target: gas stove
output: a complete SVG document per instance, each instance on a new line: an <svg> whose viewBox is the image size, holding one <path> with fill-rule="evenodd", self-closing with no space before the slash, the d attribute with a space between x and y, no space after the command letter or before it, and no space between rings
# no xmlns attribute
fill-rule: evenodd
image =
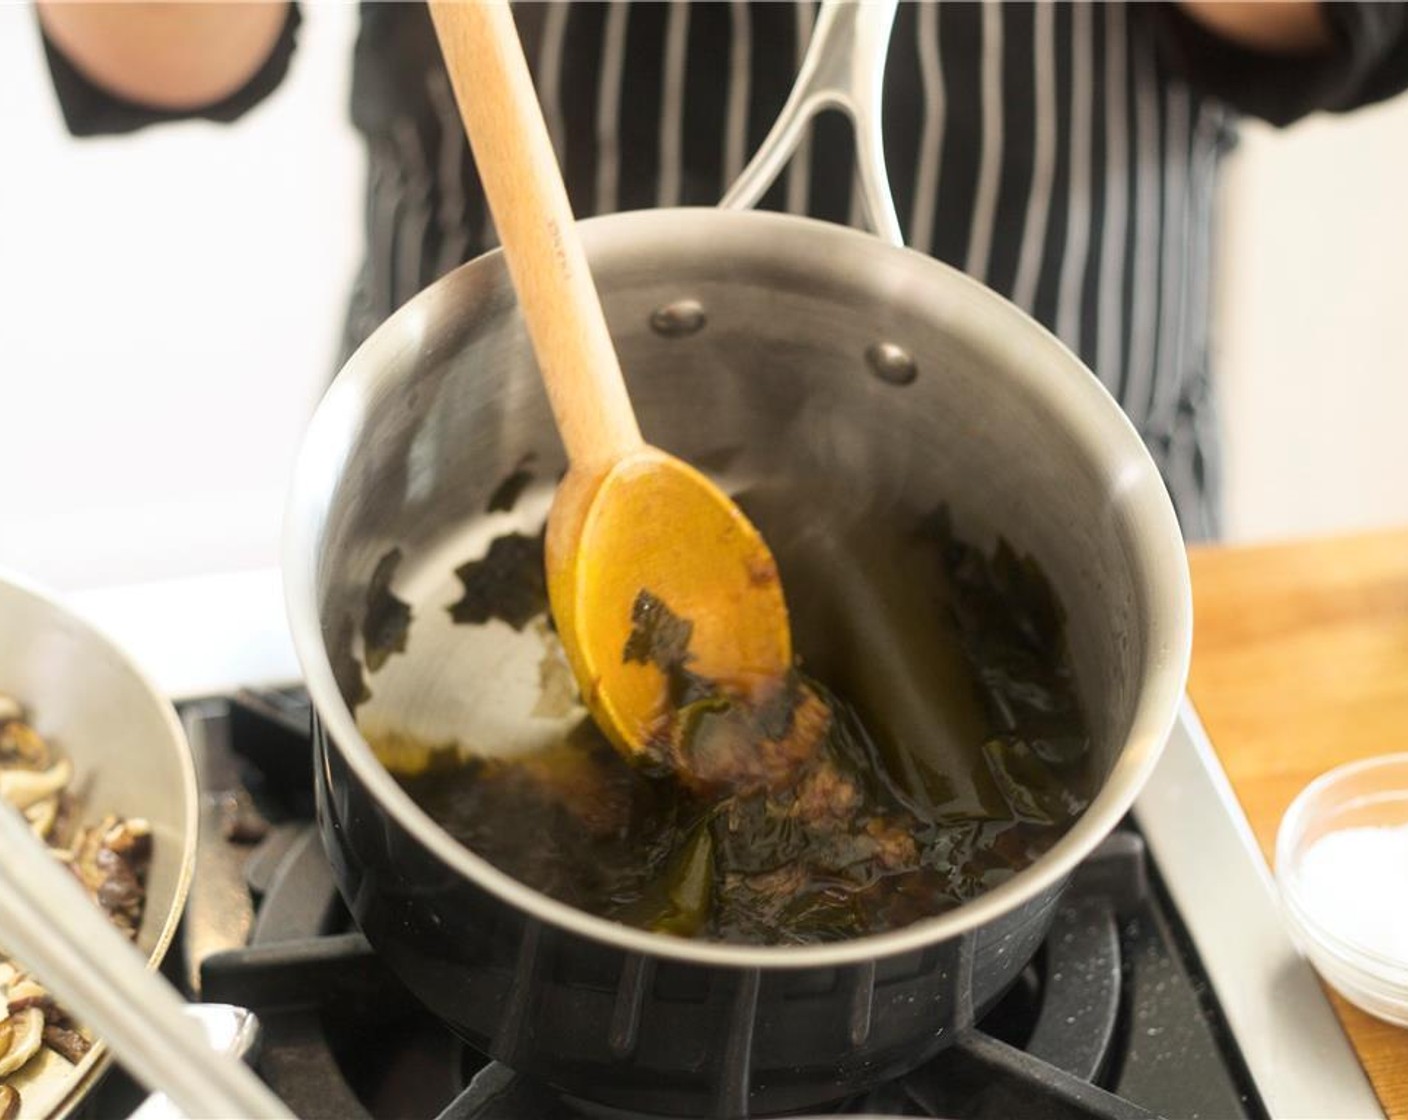
<svg viewBox="0 0 1408 1120"><path fill-rule="evenodd" d="M1265 869L1215 848L1230 835L1246 857L1246 842L1226 804L1191 712L1185 713L1152 792L1077 872L1043 947L1001 1002L954 1045L916 1071L861 1096L835 1101L824 1112L833 1115L1051 1118L1258 1117L1273 1115L1375 1115L1373 1098L1308 970L1290 970L1275 981L1281 1024L1241 988L1216 982L1225 951L1210 964L1203 946L1279 934L1279 922L1252 908L1243 875ZM473 1051L416 1003L357 933L339 899L312 818L308 699L300 688L250 690L180 705L204 792L199 858L180 943L166 970L193 998L251 1007L264 1025L258 1070L299 1117L440 1117L444 1120L632 1116L571 1098ZM96 1115L124 1115L142 1094L119 1070L95 1100ZM721 1056L719 1084L742 1086L727 1114L746 1110L747 1046ZM1240 893L1222 926L1210 922L1206 892L1230 888ZM1245 969L1286 966L1274 937ZM1287 1068L1287 1046L1306 1054L1306 1068Z"/></svg>

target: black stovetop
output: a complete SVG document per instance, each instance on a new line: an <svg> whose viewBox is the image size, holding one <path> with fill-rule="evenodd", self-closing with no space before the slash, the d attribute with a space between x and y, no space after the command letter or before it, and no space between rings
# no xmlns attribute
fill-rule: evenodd
<svg viewBox="0 0 1408 1120"><path fill-rule="evenodd" d="M299 689L203 701L183 711L198 756L238 778L245 793L230 801L226 844L237 846L257 909L248 944L228 947L199 961L200 999L251 1007L264 1025L257 1069L289 1106L303 1118L443 1117L447 1120L620 1116L588 1102L571 1100L472 1051L415 1002L354 930L339 899L312 820L307 699ZM1001 1003L972 1031L917 1071L862 1096L833 1103L829 1114L1003 1118L1261 1117L1265 1114L1194 951L1136 828L1129 822L1107 839L1074 876L1046 942ZM91 1104L94 1116L126 1116L141 1094L120 1070L109 1077ZM186 974L179 950L164 969L173 979ZM197 861L218 855L206 843Z"/></svg>

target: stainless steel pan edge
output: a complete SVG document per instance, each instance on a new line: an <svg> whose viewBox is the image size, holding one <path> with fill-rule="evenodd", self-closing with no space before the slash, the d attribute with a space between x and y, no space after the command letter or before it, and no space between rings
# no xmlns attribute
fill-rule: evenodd
<svg viewBox="0 0 1408 1120"><path fill-rule="evenodd" d="M198 818L198 791L194 767L184 731L173 706L115 643L36 584L12 572L0 571L0 688L24 703L37 727L74 763L76 788L85 795L85 820L110 812L147 818L153 825L154 845L146 908L137 943L153 970L161 965L179 925L193 874ZM52 1120L60 1120L78 1108L112 1059L100 1040L70 1075L72 1081L45 1114Z"/></svg>
<svg viewBox="0 0 1408 1120"><path fill-rule="evenodd" d="M437 282L397 312L397 329L377 331L353 356L320 405L300 454L286 515L284 546L285 591L293 638L313 701L348 764L408 831L448 866L535 918L629 951L705 965L739 968L819 968L867 961L917 949L977 929L1063 880L1129 810L1170 732L1183 694L1191 652L1192 608L1186 553L1170 500L1139 435L1097 379L1057 339L1001 297L960 272L921 254L885 245L866 234L810 219L766 213L679 209L614 215L580 223L594 273L607 276L661 266L642 246L668 245L681 258L765 244L795 272L813 270L821 287L848 262L866 262L882 273L885 298L943 319L948 328L976 340L1022 392L1040 404L1053 428L1070 434L1110 499L1105 520L1144 599L1133 607L1147 625L1137 696L1122 746L1093 804L1067 835L1036 863L992 891L952 912L885 934L818 946L753 947L686 941L654 935L577 911L516 882L455 841L420 810L377 761L335 683L319 611L327 508L368 411L395 399L397 370L405 360L429 360L440 343L434 326L511 291L498 253L481 257Z"/></svg>

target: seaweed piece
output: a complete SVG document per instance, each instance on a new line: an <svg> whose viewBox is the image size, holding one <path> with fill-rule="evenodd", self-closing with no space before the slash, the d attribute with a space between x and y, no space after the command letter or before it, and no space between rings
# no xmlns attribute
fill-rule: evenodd
<svg viewBox="0 0 1408 1120"><path fill-rule="evenodd" d="M362 665L352 652L352 637L356 630L355 620L348 614L335 629L331 638L327 643L333 676L339 691L352 710L371 698L371 693L366 683Z"/></svg>
<svg viewBox="0 0 1408 1120"><path fill-rule="evenodd" d="M1019 555L1005 538L998 541L990 558L979 549L955 539L947 507L941 507L922 525L920 533L939 544L943 565L956 590L951 608L965 656L973 666L978 690L993 731L1019 738L1047 765L1073 770L1085 760L1091 744L1078 700L1065 641L1065 617L1052 587L1033 557Z"/></svg>
<svg viewBox="0 0 1408 1120"><path fill-rule="evenodd" d="M391 583L403 555L400 547L394 547L379 560L373 572L368 589L362 628L364 655L367 667L372 672L378 671L394 653L405 652L412 615L411 607L392 592Z"/></svg>
<svg viewBox="0 0 1408 1120"><path fill-rule="evenodd" d="M531 537L515 532L494 539L483 559L464 564L455 571L464 588L463 596L448 609L454 623L482 624L497 618L520 632L535 617L546 612L548 605L544 566L544 533Z"/></svg>
<svg viewBox="0 0 1408 1120"><path fill-rule="evenodd" d="M530 452L522 458L516 468L497 485L489 498L486 509L490 513L511 511L535 476L527 467L536 457Z"/></svg>
<svg viewBox="0 0 1408 1120"><path fill-rule="evenodd" d="M711 915L714 877L713 840L708 827L702 823L696 825L673 855L662 877L647 886L640 896L613 915L620 921L656 932L685 937L695 937L706 925Z"/></svg>
<svg viewBox="0 0 1408 1120"><path fill-rule="evenodd" d="M632 630L627 639L623 652L623 662L652 663L666 673L684 665L689 657L688 649L693 630L693 623L676 615L657 597L648 590L641 589L632 605Z"/></svg>
<svg viewBox="0 0 1408 1120"><path fill-rule="evenodd" d="M706 827L698 826L672 866L667 894L672 911L656 922L655 929L684 936L693 936L707 921L710 909L713 876L712 839Z"/></svg>
<svg viewBox="0 0 1408 1120"><path fill-rule="evenodd" d="M1075 794L1053 773L1051 768L1022 740L992 739L982 745L983 756L1004 797L1017 820L1046 825L1059 825L1070 821L1086 807L1084 799Z"/></svg>
<svg viewBox="0 0 1408 1120"><path fill-rule="evenodd" d="M930 869L948 880L960 875L971 860L979 839L980 822L971 821L934 828L921 843L920 865Z"/></svg>
<svg viewBox="0 0 1408 1120"><path fill-rule="evenodd" d="M653 664L665 674L667 684L665 709L669 712L677 712L698 702L718 698L722 693L715 684L690 671L686 666L691 658L688 648L693 631L693 623L674 614L664 602L648 590L642 589L632 604L632 629L623 648L622 663Z"/></svg>

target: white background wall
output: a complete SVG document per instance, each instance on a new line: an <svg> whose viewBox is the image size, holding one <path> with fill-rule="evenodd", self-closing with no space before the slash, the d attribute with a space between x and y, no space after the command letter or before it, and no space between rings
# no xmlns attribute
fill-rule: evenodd
<svg viewBox="0 0 1408 1120"><path fill-rule="evenodd" d="M234 127L187 123L111 140L74 142L64 131L46 76L29 6L0 4L0 507L0 563L60 587L74 588L276 564L281 504L299 433L332 367L350 277L361 249L358 215L363 159L346 119L348 64L357 15L352 7L309 7L290 78L261 108ZM1343 120L1307 122L1283 136L1250 129L1228 184L1219 311L1221 374L1229 437L1229 527L1234 540L1275 537L1408 521L1408 101Z"/></svg>
<svg viewBox="0 0 1408 1120"><path fill-rule="evenodd" d="M361 246L359 210L365 164L346 112L356 7L308 6L289 78L264 104L233 126L183 122L112 139L74 141L66 132L50 85L30 5L0 3L0 509L0 563L62 588L276 564L283 496L300 432L335 364L344 307Z"/></svg>
<svg viewBox="0 0 1408 1120"><path fill-rule="evenodd" d="M1342 117L1317 116L1279 134L1263 126L1245 126L1241 149L1230 163L1222 214L1217 356L1228 438L1228 527L1235 539L1264 539L1408 522L1408 96Z"/></svg>

